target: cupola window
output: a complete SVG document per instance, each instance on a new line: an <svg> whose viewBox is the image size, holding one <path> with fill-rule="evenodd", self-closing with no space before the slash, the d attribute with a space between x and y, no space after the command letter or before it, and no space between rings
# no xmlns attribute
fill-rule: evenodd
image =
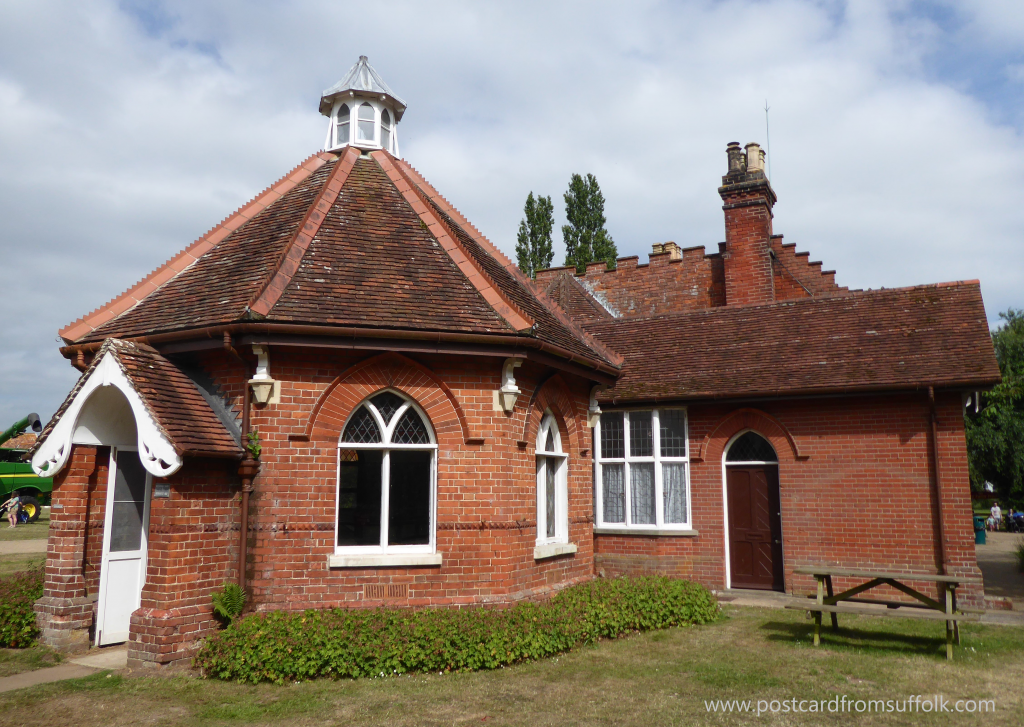
<svg viewBox="0 0 1024 727"><path fill-rule="evenodd" d="M382 148L386 150L390 150L391 121L389 112L385 108L381 112L381 122L380 143Z"/></svg>
<svg viewBox="0 0 1024 727"><path fill-rule="evenodd" d="M372 106L368 103L364 103L360 105L358 112L358 122L357 141L373 143L375 134L375 112Z"/></svg>
<svg viewBox="0 0 1024 727"><path fill-rule="evenodd" d="M344 103L339 106L336 121L336 144L340 146L348 144L350 140L350 111L348 106Z"/></svg>

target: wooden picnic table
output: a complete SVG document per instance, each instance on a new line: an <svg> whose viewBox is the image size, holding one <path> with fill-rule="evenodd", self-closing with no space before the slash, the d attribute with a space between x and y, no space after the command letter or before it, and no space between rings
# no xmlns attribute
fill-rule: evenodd
<svg viewBox="0 0 1024 727"><path fill-rule="evenodd" d="M817 597L813 604L799 603L789 604L787 608L811 611L815 615L814 646L820 645L820 632L822 613L830 613L832 629L838 629L838 613L865 615L892 616L946 621L947 659L952 659L953 643L960 644L959 621L980 619L977 614L969 614L958 611L956 603L956 590L964 579L959 577L915 572L889 572L830 566L802 566L794 569L794 573L814 576L817 580ZM859 594L881 585L888 585L916 599L917 603L860 597ZM907 581L922 581L938 583L944 593L940 602L906 585ZM864 580L864 582L837 594L833 590L832 577ZM886 606L886 611L850 605L848 603L861 603Z"/></svg>

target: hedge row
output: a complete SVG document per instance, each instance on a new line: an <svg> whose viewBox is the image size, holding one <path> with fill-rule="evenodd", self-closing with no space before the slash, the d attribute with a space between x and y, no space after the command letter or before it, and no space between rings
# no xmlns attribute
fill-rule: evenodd
<svg viewBox="0 0 1024 727"><path fill-rule="evenodd" d="M0 647L9 648L24 648L32 645L38 635L33 607L34 602L43 596L43 568L32 570L19 572L0 578Z"/></svg>
<svg viewBox="0 0 1024 727"><path fill-rule="evenodd" d="M508 608L477 607L458 609L311 610L295 613L279 611L246 616L207 640L193 662L206 676L252 683L307 679L320 677L353 678L419 672L443 672L488 669L554 655L603 638L614 638L633 632L712 622L719 615L717 601L705 588L689 582L659 577L602 579L567 588L545 603L520 603Z"/></svg>

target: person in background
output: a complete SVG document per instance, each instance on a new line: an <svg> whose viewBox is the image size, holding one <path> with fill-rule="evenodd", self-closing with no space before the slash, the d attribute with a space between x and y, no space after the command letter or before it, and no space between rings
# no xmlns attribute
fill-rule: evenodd
<svg viewBox="0 0 1024 727"><path fill-rule="evenodd" d="M20 499L18 491L16 489L12 494L11 498L1 505L0 504L0 509L6 508L7 516L9 523L9 528L16 528L18 514L20 507Z"/></svg>
<svg viewBox="0 0 1024 727"><path fill-rule="evenodd" d="M998 502L995 502L990 511L993 524L992 531L998 531L1002 520L1002 512Z"/></svg>

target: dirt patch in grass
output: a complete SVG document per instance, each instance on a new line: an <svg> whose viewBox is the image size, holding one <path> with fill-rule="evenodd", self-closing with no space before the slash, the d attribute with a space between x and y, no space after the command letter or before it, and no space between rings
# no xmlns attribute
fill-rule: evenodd
<svg viewBox="0 0 1024 727"><path fill-rule="evenodd" d="M61 663L62 658L59 654L44 646L37 645L24 649L0 649L0 678L24 672L50 667Z"/></svg>
<svg viewBox="0 0 1024 727"><path fill-rule="evenodd" d="M296 725L352 724L396 727L428 725L634 725L749 724L758 720L748 714L707 714L705 700L829 699L840 694L853 699L904 699L911 695L942 694L949 698L995 699L997 712L987 715L879 714L867 715L791 714L762 717L766 724L821 725L859 724L912 725L954 724L1019 725L1020 686L1024 681L1024 629L968 624L952 663L944 661L944 624L844 616L838 634L825 628L822 648L811 646L811 623L801 613L727 607L725 619L714 625L653 632L585 648L551 659L493 671L440 676L435 674L335 682L319 680L282 686L245 686L182 675L156 677L146 674L98 676L33 688L31 711L18 708L25 696L17 692L0 695L0 725L102 727L109 725Z"/></svg>

